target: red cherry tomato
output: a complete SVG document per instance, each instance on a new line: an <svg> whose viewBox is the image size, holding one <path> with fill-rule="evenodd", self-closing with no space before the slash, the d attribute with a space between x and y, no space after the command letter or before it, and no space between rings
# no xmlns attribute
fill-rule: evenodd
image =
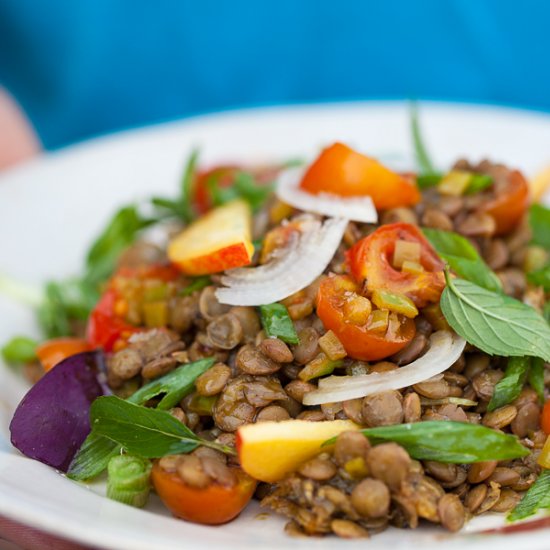
<svg viewBox="0 0 550 550"><path fill-rule="evenodd" d="M410 206L419 202L421 196L413 178L401 175L390 170L376 160L361 154L341 143L336 143L325 149L307 170L300 184L301 189L313 194L325 192L343 196L371 196L377 209L386 209L404 206Z"/></svg>
<svg viewBox="0 0 550 550"><path fill-rule="evenodd" d="M360 282L366 281L367 291L382 290L406 295L420 308L425 306L429 303L438 302L445 285L443 270L444 264L432 247L416 226L404 223L382 225L372 234L357 242L347 253L347 259L352 273L356 280ZM425 270L418 274L399 271L393 267L392 260L396 243L399 239L420 244L420 263Z"/></svg>
<svg viewBox="0 0 550 550"><path fill-rule="evenodd" d="M329 276L321 282L317 297L317 314L326 328L333 331L341 342L349 356L360 360L371 361L382 359L396 353L406 346L413 338L416 331L414 320L399 315L400 326L394 331L389 329L382 332L369 329L368 320L357 323L346 317L345 310L346 303L353 299L358 295L360 288L349 276Z"/></svg>
<svg viewBox="0 0 550 550"><path fill-rule="evenodd" d="M155 490L167 508L177 517L200 524L216 525L226 523L237 517L249 502L255 490L257 482L247 475L239 468L234 469L239 481L233 486L229 487L221 485L215 482L204 488L196 488L186 484L176 472L168 472L162 469L157 461L152 468L152 482Z"/></svg>

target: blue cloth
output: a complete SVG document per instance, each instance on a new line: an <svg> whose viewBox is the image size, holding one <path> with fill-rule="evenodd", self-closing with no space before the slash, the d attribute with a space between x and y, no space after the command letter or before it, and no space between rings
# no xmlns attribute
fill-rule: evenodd
<svg viewBox="0 0 550 550"><path fill-rule="evenodd" d="M111 130L224 108L274 103L376 98L429 98L504 103L550 110L550 76L548 56L550 51L550 4L544 0L328 0L0 0L0 82L14 95L32 119L46 147L52 148Z"/></svg>

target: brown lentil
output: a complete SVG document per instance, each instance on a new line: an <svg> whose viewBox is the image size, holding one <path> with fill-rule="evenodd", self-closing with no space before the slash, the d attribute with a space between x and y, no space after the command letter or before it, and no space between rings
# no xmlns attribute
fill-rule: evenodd
<svg viewBox="0 0 550 550"><path fill-rule="evenodd" d="M351 502L354 508L360 516L374 518L378 518L387 516L390 504L390 492L386 485L381 481L374 479L365 479L355 486L351 494Z"/></svg>
<svg viewBox="0 0 550 550"><path fill-rule="evenodd" d="M280 363L291 363L294 358L292 353L287 345L281 340L277 338L266 338L261 343L259 347L262 353L274 361Z"/></svg>
<svg viewBox="0 0 550 550"><path fill-rule="evenodd" d="M482 424L488 427L493 428L500 429L508 425L513 421L517 414L517 408L512 405L506 405L495 410L491 412L486 413L482 420Z"/></svg>
<svg viewBox="0 0 550 550"><path fill-rule="evenodd" d="M359 432L353 431L345 431L338 435L335 445L334 452L334 459L338 465L343 466L351 460L360 457L365 459L370 448L370 444L367 438Z"/></svg>
<svg viewBox="0 0 550 550"><path fill-rule="evenodd" d="M199 489L205 488L211 483L211 479L209 475L204 472L201 461L197 456L190 454L192 455L183 455L177 465L177 472L181 479L187 484L192 487Z"/></svg>
<svg viewBox="0 0 550 550"><path fill-rule="evenodd" d="M451 493L447 493L438 501L437 509L440 522L445 528L452 532L457 532L463 527L465 520L465 511L462 503L457 495Z"/></svg>
<svg viewBox="0 0 550 550"><path fill-rule="evenodd" d="M231 313L227 313L219 316L210 322L207 326L206 331L209 339L212 345L217 348L228 350L235 348L240 343L243 338L243 331L240 323L237 317Z"/></svg>
<svg viewBox="0 0 550 550"><path fill-rule="evenodd" d="M414 392L409 392L403 399L403 415L405 423L411 423L420 421L421 415L421 405L420 398L418 394Z"/></svg>
<svg viewBox="0 0 550 550"><path fill-rule="evenodd" d="M293 346L292 349L295 362L301 365L304 365L316 357L320 351L318 343L319 335L315 329L311 327L308 327L298 332L299 344Z"/></svg>
<svg viewBox="0 0 550 550"><path fill-rule="evenodd" d="M495 470L497 466L497 461L486 461L484 462L478 462L471 465L469 469L467 478L469 483L476 484L486 480L492 475Z"/></svg>
<svg viewBox="0 0 550 550"><path fill-rule="evenodd" d="M540 418L540 407L535 403L531 402L524 405L520 408L518 410L517 416L511 421L511 431L520 438L523 438L527 436L538 429Z"/></svg>
<svg viewBox="0 0 550 550"><path fill-rule="evenodd" d="M260 321L258 315L254 307L237 306L230 309L229 313L237 318L242 329L244 343L254 343L257 335L261 329Z"/></svg>
<svg viewBox="0 0 550 550"><path fill-rule="evenodd" d="M365 538L369 537L368 531L359 525L351 521L342 519L334 519L331 523L331 529L337 536L348 539Z"/></svg>
<svg viewBox="0 0 550 550"><path fill-rule="evenodd" d="M276 405L269 405L261 410L258 414L256 418L256 422L271 421L282 421L290 419L290 415L286 409L280 406Z"/></svg>
<svg viewBox="0 0 550 550"><path fill-rule="evenodd" d="M407 452L401 447L394 443L383 443L369 450L367 457L367 465L373 477L382 481L392 490L398 490L401 484L406 478L410 469L411 460Z"/></svg>
<svg viewBox="0 0 550 550"><path fill-rule="evenodd" d="M371 395L364 398L362 405L362 416L366 426L371 427L399 424L403 422L403 412L402 397L400 393L396 391L388 391Z"/></svg>
<svg viewBox="0 0 550 550"><path fill-rule="evenodd" d="M418 358L426 352L429 346L429 341L426 335L417 332L409 344L399 352L391 357L392 361L400 366L409 364Z"/></svg>
<svg viewBox="0 0 550 550"><path fill-rule="evenodd" d="M195 382L195 386L198 393L203 396L211 396L219 394L223 389L231 377L231 369L226 365L222 363L217 363L197 378Z"/></svg>
<svg viewBox="0 0 550 550"><path fill-rule="evenodd" d="M237 354L236 361L237 367L244 373L252 375L261 375L272 374L279 370L281 365L265 355L256 347L249 345L244 345L239 350Z"/></svg>
<svg viewBox="0 0 550 550"><path fill-rule="evenodd" d="M487 494L487 485L483 484L479 484L474 486L467 494L465 500L465 505L471 513L475 513L481 505L485 498Z"/></svg>

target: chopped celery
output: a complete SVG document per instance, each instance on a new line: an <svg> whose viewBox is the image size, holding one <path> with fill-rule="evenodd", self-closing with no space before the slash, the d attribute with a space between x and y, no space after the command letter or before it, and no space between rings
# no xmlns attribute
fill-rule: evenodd
<svg viewBox="0 0 550 550"><path fill-rule="evenodd" d="M413 318L417 316L419 312L412 300L405 295L382 290L375 290L372 295L372 301L379 309L386 309L396 313L402 314L409 318Z"/></svg>

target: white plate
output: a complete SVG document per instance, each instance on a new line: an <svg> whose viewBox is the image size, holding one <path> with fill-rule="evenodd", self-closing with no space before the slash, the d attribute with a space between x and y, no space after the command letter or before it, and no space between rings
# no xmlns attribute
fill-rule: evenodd
<svg viewBox="0 0 550 550"><path fill-rule="evenodd" d="M201 147L203 162L272 160L313 155L320 146L339 139L371 154L383 156L389 163L406 165L412 157L406 104L378 102L304 107L286 107L224 113L134 131L90 141L40 158L0 177L0 272L30 284L78 272L86 246L118 205L152 194L174 193L186 154L194 144ZM20 456L9 444L8 421L27 385L4 365L0 365L0 514L100 548L158 550L205 546L231 549L258 548L364 548L365 542L344 542L333 538L300 540L284 536L281 518L258 519L259 508L251 507L240 519L224 527L209 528L171 519L155 498L147 511L133 509L98 496L101 484L89 489L68 480L43 465ZM476 160L486 156L518 167L530 175L550 162L550 116L501 108L440 104L423 104L420 116L429 147L438 163L444 167L461 155ZM422 528L415 531L389 530L366 543L373 550L391 547L434 549L444 543L447 549L513 549L520 543L533 550L548 548L548 530L503 537L468 534L481 525L477 519L466 527L466 536L451 536L439 529ZM0 342L14 334L36 334L33 316L27 309L0 296ZM498 516L481 519L483 526L502 521Z"/></svg>

